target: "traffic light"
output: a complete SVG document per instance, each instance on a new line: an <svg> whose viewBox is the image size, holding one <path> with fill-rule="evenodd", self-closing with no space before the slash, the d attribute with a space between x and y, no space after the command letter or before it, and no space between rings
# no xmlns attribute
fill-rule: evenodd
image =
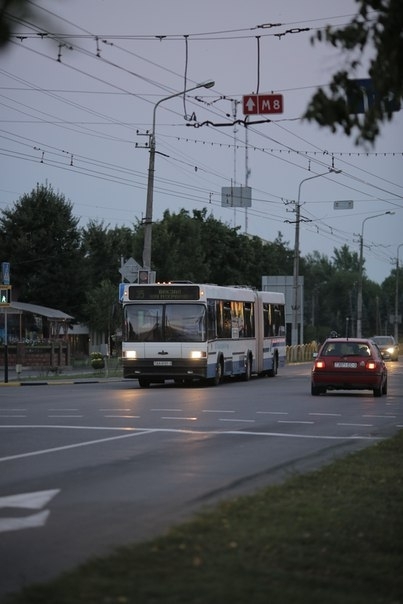
<svg viewBox="0 0 403 604"><path fill-rule="evenodd" d="M150 280L149 278L150 276L150 271L146 270L139 270L138 275L138 283L141 284L148 284Z"/></svg>
<svg viewBox="0 0 403 604"><path fill-rule="evenodd" d="M1 285L0 286L0 306L9 306L11 302L11 286Z"/></svg>

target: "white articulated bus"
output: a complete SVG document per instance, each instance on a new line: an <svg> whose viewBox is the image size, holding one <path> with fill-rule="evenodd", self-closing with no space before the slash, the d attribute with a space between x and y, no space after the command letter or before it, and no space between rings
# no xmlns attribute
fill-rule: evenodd
<svg viewBox="0 0 403 604"><path fill-rule="evenodd" d="M224 376L238 376L247 382L252 374L275 376L279 367L285 364L285 329L284 294L276 292L264 292L242 287L230 287L182 282L173 282L160 284L125 284L122 288L121 299L124 315L124 324L122 348L123 377L138 379L140 387L147 387L152 383L161 383L167 380L183 383L202 380L217 386Z"/></svg>

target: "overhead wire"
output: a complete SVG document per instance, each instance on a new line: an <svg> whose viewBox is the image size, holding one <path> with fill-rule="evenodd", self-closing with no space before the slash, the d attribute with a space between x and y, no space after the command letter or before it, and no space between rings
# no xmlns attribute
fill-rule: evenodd
<svg viewBox="0 0 403 604"><path fill-rule="evenodd" d="M278 142L278 144L282 145L284 143ZM368 184L370 183L364 183L366 182L362 183L363 184L369 185ZM111 84L107 82L103 82L106 83L109 85ZM99 56L96 58L101 58ZM297 165L295 163L292 165ZM92 36L92 34L87 34L90 35ZM131 74L134 75L138 75L136 74ZM321 162L318 162L319 165ZM115 67L120 67L118 66L117 66ZM87 75L89 75L88 73ZM290 163L292 163L291 161ZM34 3L33 2L33 4L34 4ZM56 14L56 16L57 16L57 15ZM113 65L113 64L112 63L112 65ZM115 65L114 64L114 66L115 66ZM259 134L259 133L258 132L258 134ZM324 163L325 163L325 162L324 161ZM371 186L371 185L370 184L370 186Z"/></svg>

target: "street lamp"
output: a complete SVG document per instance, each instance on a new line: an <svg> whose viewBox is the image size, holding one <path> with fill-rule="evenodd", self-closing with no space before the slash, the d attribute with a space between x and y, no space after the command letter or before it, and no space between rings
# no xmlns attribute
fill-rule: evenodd
<svg viewBox="0 0 403 604"><path fill-rule="evenodd" d="M362 297L363 283L363 244L364 226L366 221L370 219L376 218L387 214L391 215L395 213L390 211L385 211L385 212L368 217L363 220L360 238L360 245L359 268L358 290L357 303L357 334L356 334L358 338L362 337L362 311L363 301Z"/></svg>
<svg viewBox="0 0 403 604"><path fill-rule="evenodd" d="M291 345L295 345L299 343L298 328L298 311L300 307L299 302L299 250L300 220L300 197L302 184L307 181L324 176L332 172L338 173L342 172L333 168L329 168L327 172L318 174L304 179L300 182L298 192L298 198L296 206L295 236L294 253L293 276L293 292L292 315Z"/></svg>
<svg viewBox="0 0 403 604"><path fill-rule="evenodd" d="M197 89L202 88L210 88L215 85L215 81L210 80L200 83L192 87L170 95L159 100L154 106L153 115L152 128L149 140L149 146L150 150L149 155L148 182L147 189L146 212L144 222L145 226L144 235L143 260L143 268L151 270L151 253L152 231L153 200L154 184L155 161L156 145L155 135L156 117L156 110L160 104L175 97L180 96Z"/></svg>
<svg viewBox="0 0 403 604"><path fill-rule="evenodd" d="M395 302L394 325L394 336L396 344L398 343L398 294L399 272L399 249L403 246L403 242L397 246L396 259L396 272L395 295Z"/></svg>

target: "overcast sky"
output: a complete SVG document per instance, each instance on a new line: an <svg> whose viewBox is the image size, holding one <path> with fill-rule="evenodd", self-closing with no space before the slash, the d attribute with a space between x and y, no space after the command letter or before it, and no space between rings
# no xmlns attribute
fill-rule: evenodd
<svg viewBox="0 0 403 604"><path fill-rule="evenodd" d="M208 80L215 80L213 89L201 89L161 103L156 112L156 162L153 219L161 219L164 211L205 209L216 218L272 242L281 231L284 241L294 248L295 226L294 210L300 184L301 222L300 248L303 256L315 250L332 258L334 249L347 244L351 251L359 252L359 235L364 231L364 251L367 276L381 284L396 264L397 246L402 243L403 147L403 113L395 113L393 123L385 125L375 148L356 147L353 140L340 133L332 134L300 119L316 87L330 82L331 74L346 63L340 52L324 44L311 45L311 37L327 24L347 24L357 8L354 0L209 0L57 0L38 0L35 4L41 27L35 27L32 15L25 26L17 26L12 42L0 56L0 138L1 160L0 209L11 208L17 199L40 184L49 184L74 204L73 212L85 226L91 218L111 227L134 224L145 216L148 158L146 131L151 129L154 106L159 100ZM252 116L247 131L242 124L232 125L234 120L244 120L242 98L253 92L282 94L284 112L267 116ZM252 188L252 206L247 210L221 207L221 188L247 184ZM334 209L334 201L353 201L353 209ZM355 76L367 78L365 66ZM301 181L322 173L327 174L310 181ZM266 117L272 122L252 124ZM327 173L332 166L342 173ZM372 218L387 211L396 213Z"/></svg>

